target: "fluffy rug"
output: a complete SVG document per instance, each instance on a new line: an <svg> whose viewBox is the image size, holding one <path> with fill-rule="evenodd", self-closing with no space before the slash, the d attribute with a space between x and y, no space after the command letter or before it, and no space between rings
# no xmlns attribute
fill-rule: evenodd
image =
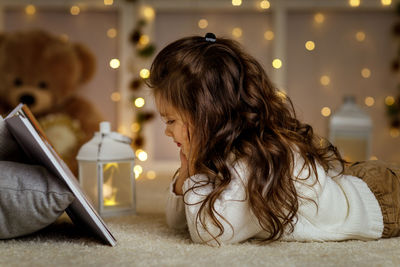
<svg viewBox="0 0 400 267"><path fill-rule="evenodd" d="M48 228L32 235L16 239L0 241L0 266L141 266L312 266L400 266L400 238L384 239L369 242L357 241L315 243L277 242L266 245L251 241L235 245L230 245L217 248L191 243L188 233L184 231L178 232L167 228L162 212L168 180L157 180L138 182L138 214L135 215L105 219L107 223L117 240L117 246L111 247L100 243L89 234L72 224L68 218L64 215Z"/></svg>
<svg viewBox="0 0 400 267"><path fill-rule="evenodd" d="M99 243L89 235L69 222L65 217L59 220L55 224L36 234L22 238L0 242L0 266L166 266L366 266L400 266L400 238L388 239L368 242L356 241L317 243L277 242L267 245L262 245L251 241L236 245L230 245L218 248L214 248L203 245L192 244L187 233L173 231L167 228L162 214L140 214L136 215L116 218L106 220L108 224L118 241L117 247L110 247Z"/></svg>

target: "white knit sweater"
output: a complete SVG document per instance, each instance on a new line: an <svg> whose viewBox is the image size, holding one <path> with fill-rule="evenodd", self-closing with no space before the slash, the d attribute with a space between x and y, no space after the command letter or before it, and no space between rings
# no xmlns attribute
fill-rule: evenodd
<svg viewBox="0 0 400 267"><path fill-rule="evenodd" d="M380 238L383 230L383 221L381 209L374 195L365 183L359 178L346 175L335 177L331 174L325 172L321 166L317 165L318 183L314 183L316 178L314 173L306 180L297 179L295 186L298 194L313 199L318 205L318 210L314 203L299 198L299 208L297 214L298 219L293 232L284 234L281 240L292 241L334 241L352 239L370 240ZM232 168L232 180L228 187L215 202L215 210L227 220L229 224L217 215L217 217L224 227L224 234L217 239L223 244L240 242L252 238L263 238L266 234L251 211L247 200L245 186L247 182L248 172L244 162L238 162ZM172 228L178 229L188 227L192 240L199 243L204 242L215 245L216 243L209 234L196 219L201 202L212 190L211 183L193 190L189 190L185 196L185 202L191 205L184 204L183 197L175 194L173 190L175 179L170 186L166 210L167 223ZM204 184L207 179L204 174L197 174L188 178L183 185L184 192L196 185ZM295 162L294 177L303 178L308 177L308 169L301 169L304 161L298 157ZM205 221L211 234L219 234L219 229L213 225L210 218L206 217Z"/></svg>

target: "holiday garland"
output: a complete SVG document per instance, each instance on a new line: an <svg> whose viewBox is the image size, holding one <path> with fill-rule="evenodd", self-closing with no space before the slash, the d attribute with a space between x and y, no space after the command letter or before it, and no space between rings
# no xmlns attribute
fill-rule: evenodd
<svg viewBox="0 0 400 267"><path fill-rule="evenodd" d="M151 120L154 116L154 112L145 110L141 107L136 107L134 103L139 96L139 92L144 83L144 79L137 72L134 77L130 83L129 87L132 93L131 101L133 105L132 106L136 108L134 126L135 124L135 135L133 139L133 145L136 150L143 148L145 144L145 140L143 134L143 125ZM147 58L151 57L154 53L155 49L155 44L149 42L143 46L140 42L141 38L144 36L143 29L148 23L145 19L139 19L136 24L134 29L130 36L130 41L134 46L135 51L137 56L143 58Z"/></svg>

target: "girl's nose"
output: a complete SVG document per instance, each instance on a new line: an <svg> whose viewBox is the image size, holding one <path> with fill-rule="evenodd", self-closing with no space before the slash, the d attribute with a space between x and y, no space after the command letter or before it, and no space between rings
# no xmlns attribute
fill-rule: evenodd
<svg viewBox="0 0 400 267"><path fill-rule="evenodd" d="M166 127L165 131L165 135L171 137L172 137L172 134L168 127Z"/></svg>

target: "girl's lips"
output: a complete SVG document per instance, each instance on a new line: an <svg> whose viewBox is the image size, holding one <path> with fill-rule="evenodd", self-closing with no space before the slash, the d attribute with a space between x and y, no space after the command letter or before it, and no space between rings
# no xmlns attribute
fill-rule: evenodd
<svg viewBox="0 0 400 267"><path fill-rule="evenodd" d="M178 145L176 146L181 147L181 144L179 143L176 144Z"/></svg>

